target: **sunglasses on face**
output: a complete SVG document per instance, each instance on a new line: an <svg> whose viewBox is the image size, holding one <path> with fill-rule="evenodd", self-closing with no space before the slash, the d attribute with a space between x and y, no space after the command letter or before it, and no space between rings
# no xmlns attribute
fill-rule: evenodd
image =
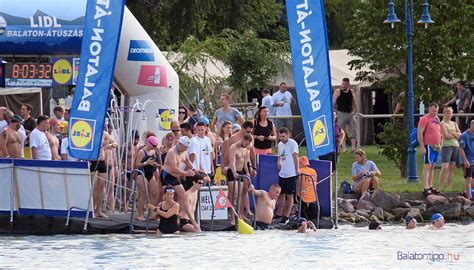
<svg viewBox="0 0 474 270"><path fill-rule="evenodd" d="M179 111L179 114L185 114L187 113L183 111Z"/></svg>
<svg viewBox="0 0 474 270"><path fill-rule="evenodd" d="M173 133L176 133L182 131L180 130L172 130Z"/></svg>

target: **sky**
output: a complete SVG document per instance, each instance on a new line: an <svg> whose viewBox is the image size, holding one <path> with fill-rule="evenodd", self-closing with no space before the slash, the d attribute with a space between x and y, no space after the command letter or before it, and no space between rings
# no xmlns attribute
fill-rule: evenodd
<svg viewBox="0 0 474 270"><path fill-rule="evenodd" d="M62 19L71 20L85 15L85 9L87 0L0 0L0 12L4 12L14 16L25 17L30 17L39 9L46 13L57 17Z"/></svg>

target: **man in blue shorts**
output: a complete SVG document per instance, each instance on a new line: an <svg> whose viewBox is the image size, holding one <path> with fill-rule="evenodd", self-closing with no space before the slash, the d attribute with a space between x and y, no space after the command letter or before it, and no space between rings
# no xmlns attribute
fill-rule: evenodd
<svg viewBox="0 0 474 270"><path fill-rule="evenodd" d="M465 189L462 194L465 198L472 199L471 188L472 184L472 180L474 173L474 120L471 120L470 124L470 128L463 133L460 138L460 154L464 164Z"/></svg>

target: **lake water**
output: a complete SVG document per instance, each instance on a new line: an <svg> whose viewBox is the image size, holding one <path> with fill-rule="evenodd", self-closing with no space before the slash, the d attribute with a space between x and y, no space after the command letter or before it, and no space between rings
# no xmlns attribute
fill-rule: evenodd
<svg viewBox="0 0 474 270"><path fill-rule="evenodd" d="M401 226L387 226L378 231L369 231L367 227L357 228L348 225L342 226L337 230L320 230L302 235L292 231L258 231L252 235L239 235L235 232L208 232L197 235L190 234L173 237L159 238L153 235L93 235L89 236L75 235L40 236L0 236L0 268L10 267L17 268L98 268L102 267L115 268L224 269L303 269L311 267L313 269L379 269L383 268L410 269L473 269L474 261L474 224L466 225L447 224L444 230L434 231L421 227L409 232Z"/></svg>

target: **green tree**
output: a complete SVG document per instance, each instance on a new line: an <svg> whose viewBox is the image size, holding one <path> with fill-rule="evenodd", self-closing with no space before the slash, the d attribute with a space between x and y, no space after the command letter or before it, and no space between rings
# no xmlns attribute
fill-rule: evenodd
<svg viewBox="0 0 474 270"><path fill-rule="evenodd" d="M459 79L472 80L474 75L473 47L474 43L473 21L468 14L474 14L474 5L468 0L433 1L430 4L430 14L435 23L426 29L415 24L414 28L413 49L413 66L415 98L428 102L444 100L452 95L453 91L445 82ZM352 19L347 25L347 31L351 32L351 36L344 44L351 54L360 58L350 62L351 68L358 70L357 79L376 82L388 92L397 93L406 91L407 87L406 64L407 54L405 29L403 24L397 24L393 30L387 25L382 23L386 18L388 1L372 0L366 0L359 4L357 11ZM391 134L386 133L384 137L385 147L392 147L403 156L397 162L401 167L405 166L407 139L404 144L394 143L390 136L398 136L396 132ZM413 9L415 22L420 18L422 11L422 1L415 0ZM396 76L388 80L380 81L376 74L384 72L393 72ZM404 18L402 1L396 1L396 12L399 18ZM360 71L366 66L374 72ZM404 132L408 133L405 120Z"/></svg>

